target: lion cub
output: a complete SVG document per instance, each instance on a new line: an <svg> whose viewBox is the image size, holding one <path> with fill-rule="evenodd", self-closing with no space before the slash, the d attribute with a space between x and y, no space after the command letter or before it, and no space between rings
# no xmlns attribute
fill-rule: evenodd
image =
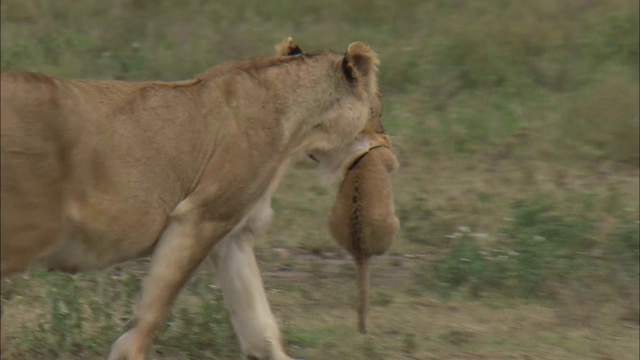
<svg viewBox="0 0 640 360"><path fill-rule="evenodd" d="M356 263L358 275L359 298L358 313L358 325L360 333L367 333L367 324L369 281L368 261L374 255L380 255L387 251L399 228L399 222L394 212L390 175L398 166L398 161L389 148L381 146L373 149L355 162L347 172L338 192L335 203L328 218L328 222L331 233L340 245L351 254Z"/></svg>

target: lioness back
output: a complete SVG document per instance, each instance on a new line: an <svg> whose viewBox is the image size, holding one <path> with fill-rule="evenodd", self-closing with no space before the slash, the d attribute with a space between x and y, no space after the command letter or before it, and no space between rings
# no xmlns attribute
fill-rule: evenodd
<svg viewBox="0 0 640 360"><path fill-rule="evenodd" d="M2 265L4 273L39 258L49 267L73 271L102 266L137 256L151 249L175 206L193 186L206 155L206 148L216 133L209 122L193 121L205 107L198 90L199 81L184 83L128 83L116 81L91 81L59 79L31 73L2 73L2 209L2 238L12 241L2 241ZM65 253L64 259L58 259L55 253ZM11 259L3 256L12 253Z"/></svg>

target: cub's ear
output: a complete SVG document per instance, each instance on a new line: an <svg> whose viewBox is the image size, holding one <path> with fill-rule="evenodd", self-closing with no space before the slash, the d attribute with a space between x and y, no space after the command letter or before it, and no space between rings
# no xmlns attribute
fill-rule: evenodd
<svg viewBox="0 0 640 360"><path fill-rule="evenodd" d="M302 54L302 51L299 46L294 43L293 42L291 37L289 37L284 40L275 46L276 52L276 56L290 56Z"/></svg>
<svg viewBox="0 0 640 360"><path fill-rule="evenodd" d="M362 42L353 42L348 46L342 65L345 75L349 80L359 82L369 90L375 89L377 81L377 65L379 65L379 61L377 56L374 51L369 48L369 46Z"/></svg>

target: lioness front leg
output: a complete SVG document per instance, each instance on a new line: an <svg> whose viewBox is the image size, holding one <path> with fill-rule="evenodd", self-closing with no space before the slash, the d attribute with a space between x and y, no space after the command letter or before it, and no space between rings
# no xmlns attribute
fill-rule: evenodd
<svg viewBox="0 0 640 360"><path fill-rule="evenodd" d="M253 230L247 226L235 230L215 246L211 256L216 268L218 283L223 291L226 307L230 313L232 322L243 352L249 360L292 360L282 349L280 333L277 323L270 309L253 250Z"/></svg>
<svg viewBox="0 0 640 360"><path fill-rule="evenodd" d="M229 223L215 222L203 222L187 219L172 219L160 238L153 255L149 273L144 282L143 290L132 328L120 337L113 345L108 360L144 360L146 350L155 331L167 317L170 308L178 293L193 271L207 255L215 242L227 234L233 226Z"/></svg>

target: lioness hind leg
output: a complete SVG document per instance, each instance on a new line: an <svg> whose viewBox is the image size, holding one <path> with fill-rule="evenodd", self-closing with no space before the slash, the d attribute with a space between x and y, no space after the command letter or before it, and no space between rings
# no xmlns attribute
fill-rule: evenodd
<svg viewBox="0 0 640 360"><path fill-rule="evenodd" d="M247 359L264 360L293 360L283 350L278 326L269 306L253 249L253 232L249 229L237 229L216 245L210 257L215 264L218 282L223 291L226 306L231 315L231 319L242 349Z"/></svg>
<svg viewBox="0 0 640 360"><path fill-rule="evenodd" d="M230 228L229 224L219 223L208 223L206 228L188 219L177 220L173 219L163 233L153 255L150 271L144 282L143 291L132 328L120 337L112 347L108 360L144 360L146 350L155 331L165 319L176 296L193 271L207 255L216 241L226 235Z"/></svg>

